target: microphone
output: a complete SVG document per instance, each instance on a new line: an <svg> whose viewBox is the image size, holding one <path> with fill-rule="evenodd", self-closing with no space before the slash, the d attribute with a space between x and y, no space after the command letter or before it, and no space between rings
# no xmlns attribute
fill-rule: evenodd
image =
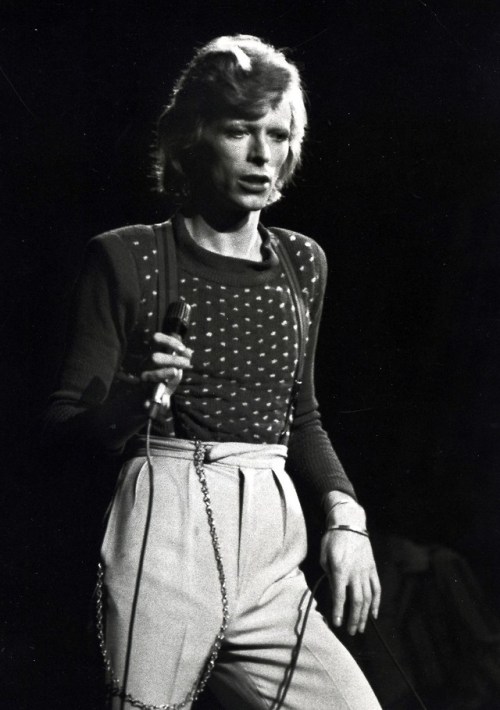
<svg viewBox="0 0 500 710"><path fill-rule="evenodd" d="M191 314L191 306L183 300L179 300L169 304L166 312L164 324L164 330L165 334L173 336L182 342L189 326ZM171 395L166 384L162 382L156 385L149 406L149 419L157 419L162 408L169 408Z"/></svg>

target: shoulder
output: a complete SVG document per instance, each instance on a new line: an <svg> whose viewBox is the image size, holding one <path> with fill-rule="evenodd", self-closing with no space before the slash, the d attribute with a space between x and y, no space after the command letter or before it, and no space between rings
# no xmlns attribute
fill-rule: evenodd
<svg viewBox="0 0 500 710"><path fill-rule="evenodd" d="M88 244L88 249L92 251L101 252L107 254L111 257L119 258L128 255L135 259L140 258L150 252L154 249L154 234L151 226L139 224L141 225L130 225L108 231L100 234L92 238Z"/></svg>
<svg viewBox="0 0 500 710"><path fill-rule="evenodd" d="M327 274L327 262L325 253L321 246L312 238L295 231L276 227L272 227L268 230L274 238L278 240L286 249L295 268L303 293L313 301L323 298Z"/></svg>
<svg viewBox="0 0 500 710"><path fill-rule="evenodd" d="M275 227L270 227L268 231L283 243L290 253L292 257L295 255L297 259L306 254L310 257L312 255L317 258L326 263L326 257L323 249L314 239L299 232L287 229Z"/></svg>
<svg viewBox="0 0 500 710"><path fill-rule="evenodd" d="M88 251L96 253L109 262L116 271L133 268L141 283L153 279L158 272L157 265L157 243L154 229L152 225L137 224L117 228L100 234L91 239L87 246Z"/></svg>
<svg viewBox="0 0 500 710"><path fill-rule="evenodd" d="M100 283L102 289L106 283L121 299L134 304L143 299L145 294L152 293L156 283L158 270L156 242L153 228L149 225L137 224L113 229L97 235L87 243L83 268L80 274L80 281L84 283Z"/></svg>
<svg viewBox="0 0 500 710"><path fill-rule="evenodd" d="M312 238L295 231L274 227L268 228L273 236L281 242L287 250L300 275L302 273L312 278L316 277L322 280L326 278L327 262L325 253L321 246Z"/></svg>

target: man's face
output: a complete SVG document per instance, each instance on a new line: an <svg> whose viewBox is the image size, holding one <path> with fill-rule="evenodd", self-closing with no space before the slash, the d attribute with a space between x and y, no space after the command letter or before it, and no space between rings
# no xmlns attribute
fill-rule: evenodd
<svg viewBox="0 0 500 710"><path fill-rule="evenodd" d="M271 108L259 118L255 120L240 118L223 118L215 121L207 127L204 133L203 144L203 166L196 189L203 202L224 213L244 213L260 210L268 204L269 198L279 178L284 164L288 156L290 144L291 111L289 101L282 101L275 109Z"/></svg>

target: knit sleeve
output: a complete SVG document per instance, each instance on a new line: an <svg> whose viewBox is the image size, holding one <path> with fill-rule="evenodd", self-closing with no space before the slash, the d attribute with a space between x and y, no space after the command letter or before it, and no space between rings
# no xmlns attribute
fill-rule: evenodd
<svg viewBox="0 0 500 710"><path fill-rule="evenodd" d="M313 249L314 263L314 275L304 287L303 292L309 299L310 326L308 336L302 385L301 385L293 423L291 428L288 449L287 469L292 476L305 479L321 496L333 490L340 490L355 498L355 492L334 449L329 436L322 425L318 402L315 394L314 371L315 356L326 285L327 271L326 256L318 244L309 239L308 244Z"/></svg>
<svg viewBox="0 0 500 710"><path fill-rule="evenodd" d="M80 442L90 442L112 449L122 447L121 434L131 426L131 419L137 418L137 426L144 421L144 412L137 406L143 395L137 389L124 391L116 402L109 396L114 377L124 357L128 338L138 318L140 291L137 270L133 257L119 233L113 232L93 238L87 246L84 262L74 293L69 319L69 328L66 350L61 369L58 389L52 396L42 421L42 438L45 444L72 444Z"/></svg>

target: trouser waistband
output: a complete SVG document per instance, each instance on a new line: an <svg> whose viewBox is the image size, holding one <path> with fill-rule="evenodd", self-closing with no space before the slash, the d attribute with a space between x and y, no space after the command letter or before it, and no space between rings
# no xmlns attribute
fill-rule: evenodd
<svg viewBox="0 0 500 710"><path fill-rule="evenodd" d="M222 462L231 465L242 465L246 463L255 468L269 468L273 466L273 460L283 466L283 462L287 455L287 447L282 444L256 444L241 442L214 442L209 441L200 443L205 453L204 462L209 463ZM197 443L192 440L173 438L150 437L150 450L153 457L168 457L188 459L192 459L196 450ZM137 438L136 444L131 451L131 456L146 456L146 437L141 436Z"/></svg>

